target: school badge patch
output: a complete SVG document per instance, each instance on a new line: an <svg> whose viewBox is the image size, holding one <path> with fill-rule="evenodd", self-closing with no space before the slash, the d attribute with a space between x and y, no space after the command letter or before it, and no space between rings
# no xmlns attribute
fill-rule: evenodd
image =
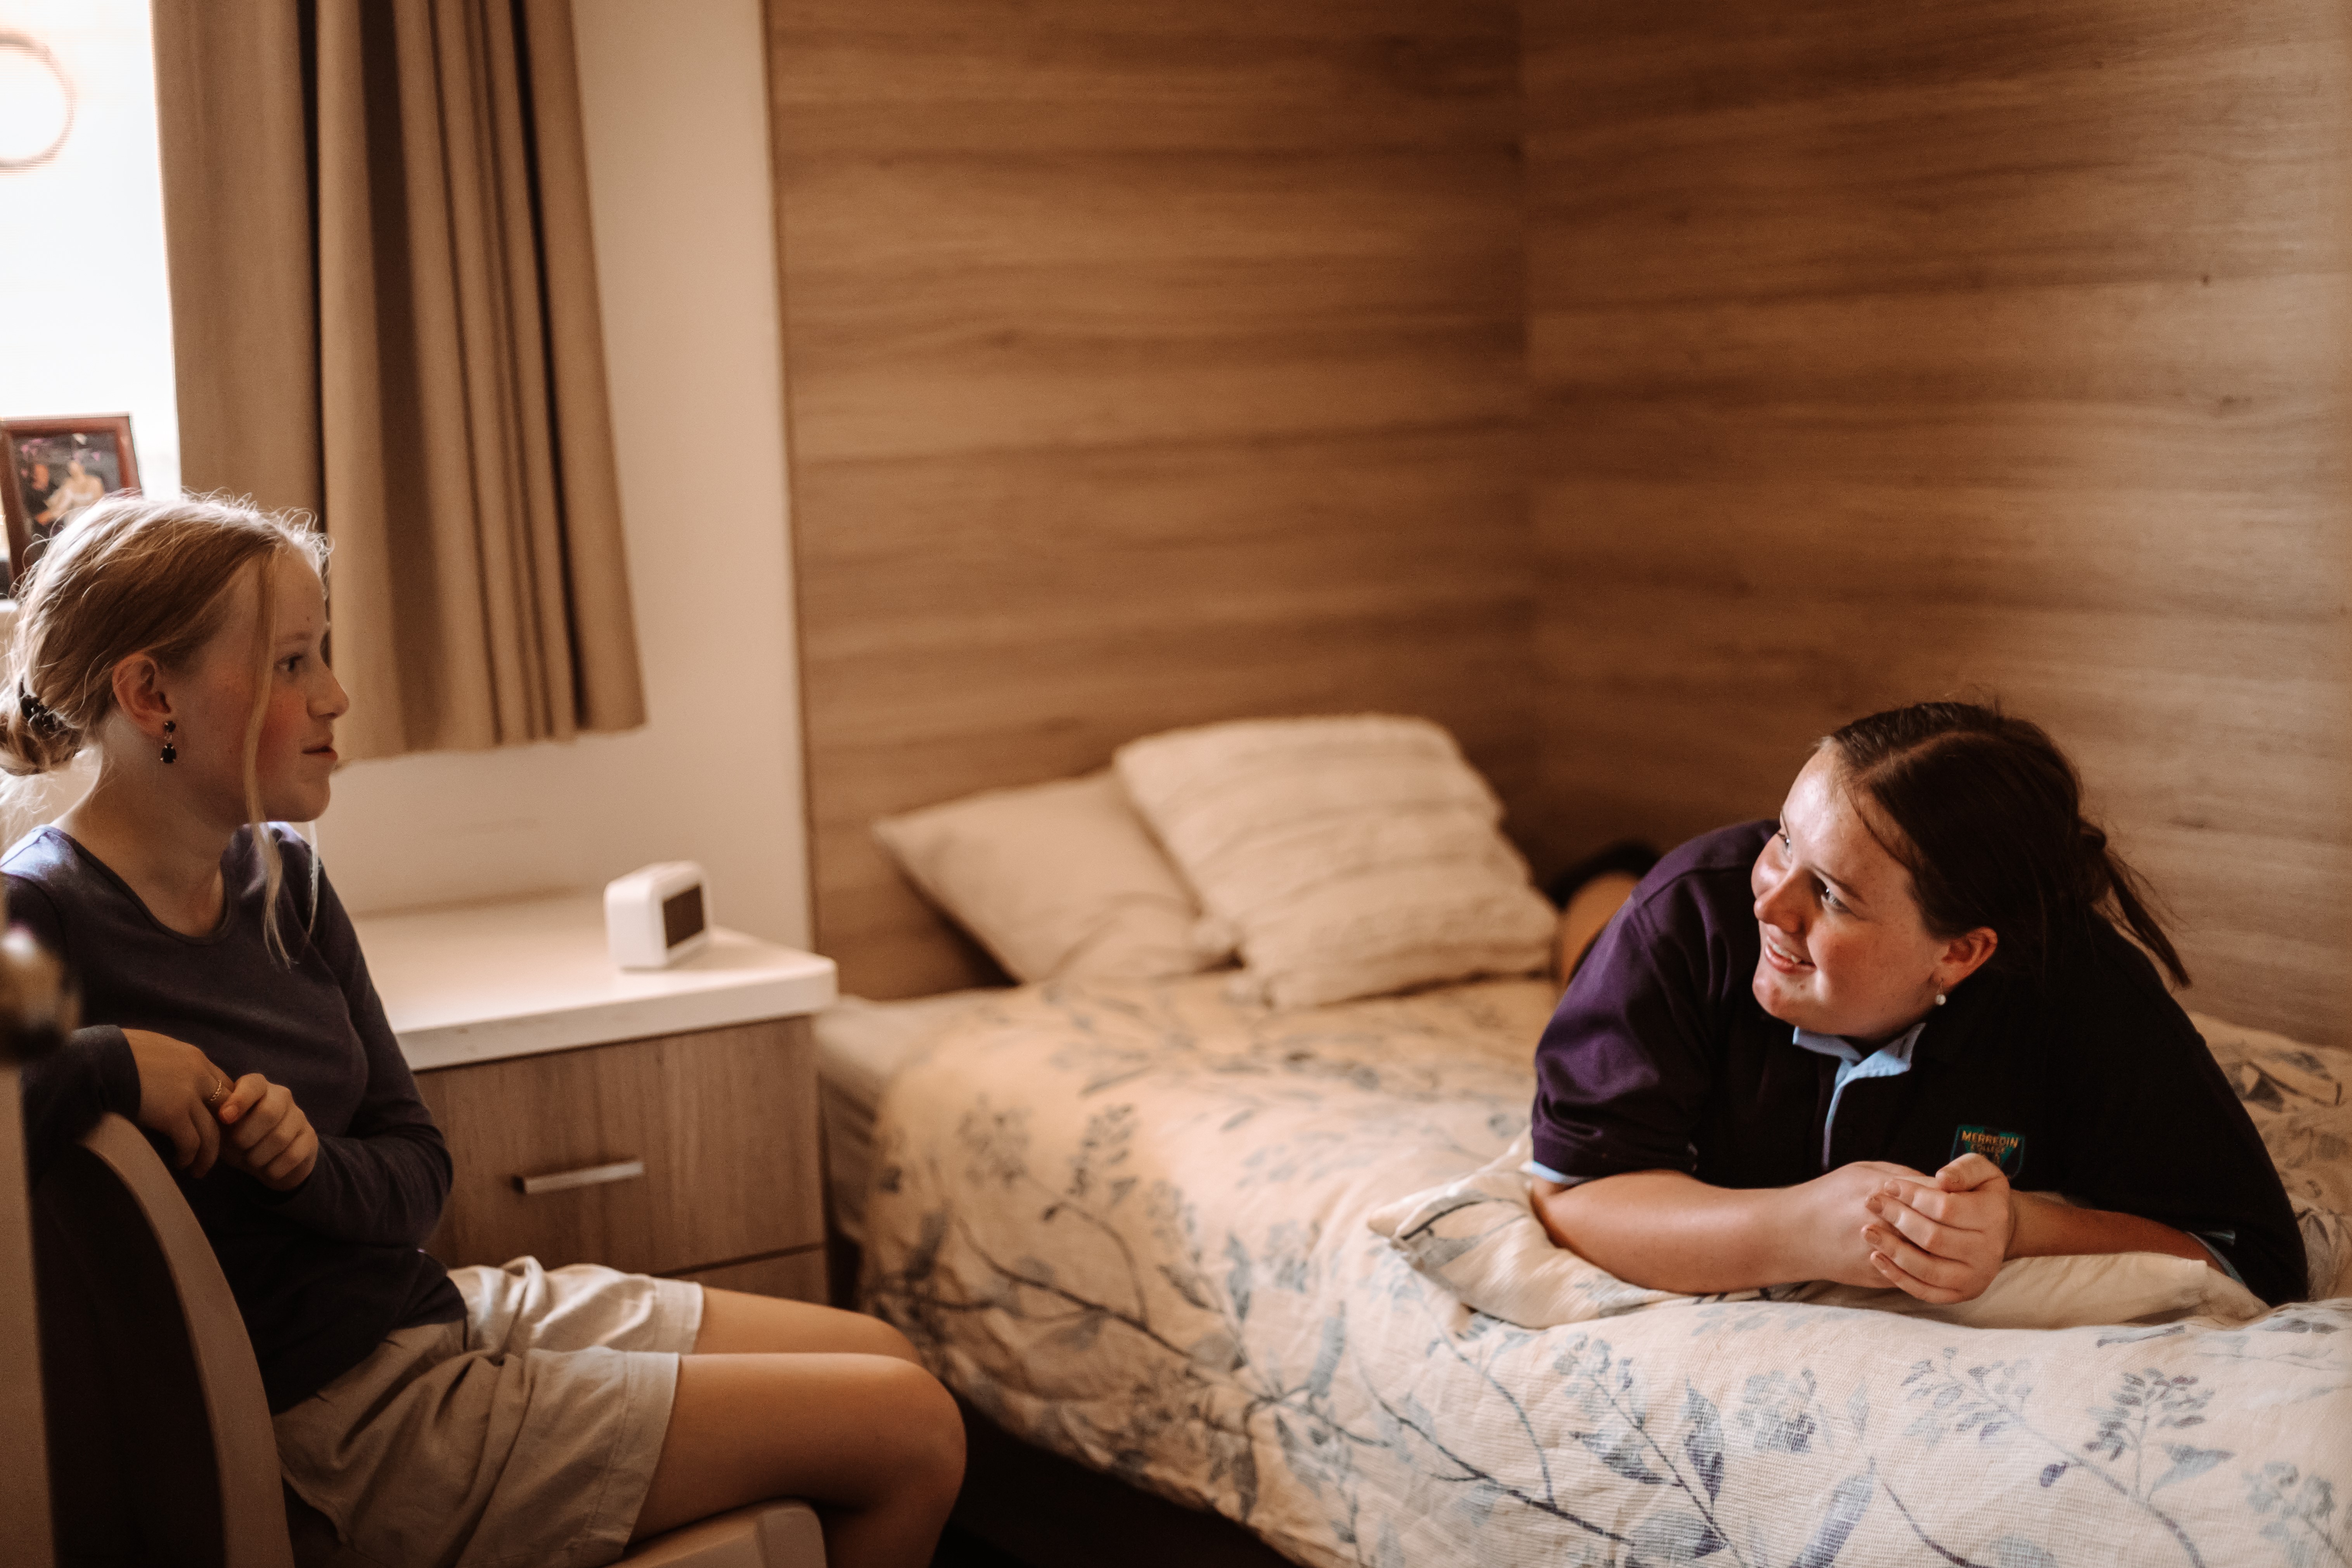
<svg viewBox="0 0 2352 1568"><path fill-rule="evenodd" d="M1971 1152L1981 1155L1999 1168L2005 1176L2015 1177L2021 1168L2024 1134L1974 1125L1958 1126L1948 1160L1956 1160Z"/></svg>

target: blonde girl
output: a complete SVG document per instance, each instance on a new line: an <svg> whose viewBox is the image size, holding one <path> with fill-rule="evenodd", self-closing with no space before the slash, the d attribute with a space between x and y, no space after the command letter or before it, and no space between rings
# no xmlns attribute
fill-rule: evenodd
<svg viewBox="0 0 2352 1568"><path fill-rule="evenodd" d="M642 1536L767 1497L807 1497L820 1507L831 1561L851 1566L927 1563L961 1477L961 1427L952 1402L894 1329L858 1314L588 1267L446 1269L421 1250L449 1190L450 1159L384 1019L350 921L306 843L285 826L325 813L346 696L325 660L324 541L294 522L221 501L115 497L89 508L55 541L26 583L0 712L0 767L38 774L94 750L98 774L85 797L0 859L9 917L62 959L81 994L85 1027L26 1080L26 1121L37 1163L107 1109L131 1117L164 1145L238 1300L275 1415L283 1471L311 1527L381 1564L604 1563Z"/></svg>

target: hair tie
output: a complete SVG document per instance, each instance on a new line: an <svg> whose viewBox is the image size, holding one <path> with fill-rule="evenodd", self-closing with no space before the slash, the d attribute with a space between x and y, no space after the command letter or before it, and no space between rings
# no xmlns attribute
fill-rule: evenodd
<svg viewBox="0 0 2352 1568"><path fill-rule="evenodd" d="M54 734L64 728L63 721L28 690L20 688L19 710L24 719L36 730L45 734Z"/></svg>

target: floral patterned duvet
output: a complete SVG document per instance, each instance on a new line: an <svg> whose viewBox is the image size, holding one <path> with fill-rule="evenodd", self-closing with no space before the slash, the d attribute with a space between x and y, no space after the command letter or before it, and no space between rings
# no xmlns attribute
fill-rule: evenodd
<svg viewBox="0 0 2352 1568"><path fill-rule="evenodd" d="M1228 1003L1215 976L1150 985L1024 987L965 1016L884 1098L864 1289L870 1306L909 1332L947 1382L1013 1433L1137 1484L1234 1518L1299 1563L1337 1564L1946 1563L2015 1568L2078 1563L2352 1565L2352 1297L2294 1305L2232 1330L2196 1321L2050 1331L1979 1331L1864 1310L1763 1301L1680 1300L1543 1332L1515 1328L1462 1307L1365 1226L1371 1209L1486 1162L1525 1125L1534 1042L1554 999L1544 984L1513 980L1285 1014ZM2217 1026L2207 1033L2281 1163L2328 1294L2352 1290L2352 1057Z"/></svg>

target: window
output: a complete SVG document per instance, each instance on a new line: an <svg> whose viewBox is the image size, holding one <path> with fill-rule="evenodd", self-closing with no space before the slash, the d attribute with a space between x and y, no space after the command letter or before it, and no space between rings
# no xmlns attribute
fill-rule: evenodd
<svg viewBox="0 0 2352 1568"><path fill-rule="evenodd" d="M141 487L152 494L177 490L180 463L148 0L17 0L0 13L0 162L33 159L55 140L69 105L70 126L52 154L31 167L0 171L0 417L130 413Z"/></svg>

